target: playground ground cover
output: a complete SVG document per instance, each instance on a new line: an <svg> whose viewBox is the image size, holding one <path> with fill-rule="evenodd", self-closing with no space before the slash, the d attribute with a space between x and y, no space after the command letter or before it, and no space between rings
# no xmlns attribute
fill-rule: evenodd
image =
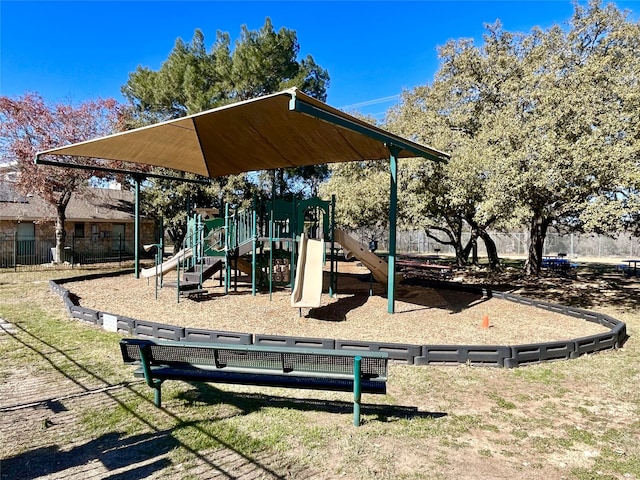
<svg viewBox="0 0 640 480"><path fill-rule="evenodd" d="M129 368L122 366L117 347L118 336L67 318L59 298L49 292L47 282L52 273L0 274L0 317L13 324L12 335L0 333L0 432L0 478L383 478L418 479L435 478L568 478L587 479L640 478L640 356L635 338L639 328L637 282L612 273L585 269L574 278L546 277L536 282L519 282L507 275L489 280L522 295L603 311L627 323L630 339L622 349L568 361L529 366L513 370L469 367L418 367L391 365L388 396L364 396L363 427L351 426L349 394L233 386L191 385L176 381L167 384L162 412L152 406L150 389L133 379ZM389 323L419 311L423 317L442 314L442 322L458 322L458 313L471 314L468 331L476 336L499 335L503 327L498 313L491 313L493 327L484 331L477 326L488 302L445 295L436 306L410 292L412 302L399 302L399 315L386 317L386 300L376 295L372 299L343 302L344 318L297 318L297 312L287 312L286 323L302 325L309 336L349 337L339 332L362 307L384 312L368 319L368 335L374 335L375 322ZM242 292L225 297L215 293L206 301L182 301L179 305L164 290L155 301L153 283L121 277L118 298L134 296L147 311L168 312L169 317L192 316L188 308L207 309L209 318L218 318L217 308L225 299L251 304L253 317L264 316L262 301ZM78 281L65 286L79 295L81 304L89 307L91 287L102 296L105 286L100 279L81 287ZM389 330L400 338L407 325L394 322ZM331 327L331 336L311 328L320 323ZM370 286L356 277L351 292ZM98 307L116 312L128 304ZM540 331L542 320L529 326L532 334ZM485 282L488 278L477 275L467 281ZM432 323L420 329L434 331ZM70 277L82 272L63 272Z"/></svg>
<svg viewBox="0 0 640 480"><path fill-rule="evenodd" d="M370 282L367 269L357 262L339 262L338 294L331 298L325 294L320 308L302 308L302 318L298 310L290 306L290 290L286 288L275 289L271 294L265 290L252 297L248 276L240 276L236 288L227 296L217 279L208 280L204 285L209 294L200 300L181 299L178 303L175 289L165 288L156 290L155 279L136 279L131 275L74 282L64 285L75 295L82 306L145 320L179 326L238 332L339 339L377 341L413 344L480 344L505 345L570 339L607 331L602 326L500 299L443 289L401 285L397 292L396 314L387 314L387 302L382 285ZM480 329L483 316L488 314L491 328ZM175 281L175 272L169 272L164 281ZM325 275L324 293L328 291L328 275ZM371 287L375 295L368 295Z"/></svg>

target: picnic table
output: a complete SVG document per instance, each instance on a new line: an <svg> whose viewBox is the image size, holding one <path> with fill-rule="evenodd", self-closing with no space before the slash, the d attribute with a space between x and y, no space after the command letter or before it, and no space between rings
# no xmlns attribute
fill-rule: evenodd
<svg viewBox="0 0 640 480"><path fill-rule="evenodd" d="M401 259L396 262L399 269L404 272L409 272L421 277L425 277L430 279L443 281L450 280L453 276L453 268L449 265L444 265L427 262L405 259Z"/></svg>
<svg viewBox="0 0 640 480"><path fill-rule="evenodd" d="M622 266L622 269L627 276L637 276L638 272L638 264L640 264L640 259L625 259L627 260L622 260L622 263L627 264Z"/></svg>
<svg viewBox="0 0 640 480"><path fill-rule="evenodd" d="M543 256L542 263L542 268L546 268L555 271L560 271L565 272L571 269L574 265L571 264L570 260L566 258L566 254L559 253L558 255L551 255Z"/></svg>

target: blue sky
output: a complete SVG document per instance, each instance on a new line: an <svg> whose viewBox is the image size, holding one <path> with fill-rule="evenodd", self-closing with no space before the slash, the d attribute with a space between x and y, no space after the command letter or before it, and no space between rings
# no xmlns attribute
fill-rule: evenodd
<svg viewBox="0 0 640 480"><path fill-rule="evenodd" d="M327 102L333 106L379 116L396 101L402 90L431 82L438 67L437 48L449 39L473 38L479 43L486 24L500 19L507 31L529 31L533 26L548 27L555 23L563 24L570 18L573 8L569 0L508 1L454 0L428 1L204 1L46 1L42 2L0 0L0 95L19 96L28 91L38 92L49 101L79 102L89 98L110 97L123 101L119 90L139 64L156 70L167 57L178 37L190 42L196 28L202 29L208 48L212 45L218 30L229 33L233 42L238 36L243 23L251 30L260 29L268 15L277 29L284 27L297 31L302 57L311 54L319 65L328 70L331 78ZM632 11L632 18L637 19L640 12L640 0L624 1L615 1L618 6Z"/></svg>

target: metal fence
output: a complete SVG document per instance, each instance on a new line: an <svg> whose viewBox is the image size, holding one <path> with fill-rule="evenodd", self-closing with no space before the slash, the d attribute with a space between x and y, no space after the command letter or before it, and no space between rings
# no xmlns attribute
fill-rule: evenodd
<svg viewBox="0 0 640 480"><path fill-rule="evenodd" d="M564 253L570 258L629 258L640 257L640 238L623 233L616 238L592 234L564 234L554 231L547 234L544 246L544 255L553 255L559 253ZM397 233L397 251L401 253L440 254L455 254L453 248L427 237L424 231L406 231ZM500 257L522 257L527 255L529 244L529 232L513 232L489 232L496 245ZM375 238L378 242L378 249L385 252L388 248L388 232L376 232ZM354 237L358 238L363 245L368 245L372 238L370 232L355 232ZM478 238L478 256L486 256L486 249L482 240ZM466 232L463 236L463 243L469 240L470 234Z"/></svg>
<svg viewBox="0 0 640 480"><path fill-rule="evenodd" d="M109 238L77 238L73 235L67 239L62 260L62 263L70 266L103 263L121 262L133 258L133 242L121 236ZM43 267L48 267L53 263L55 256L55 239L28 236L14 235L0 236L0 269L35 269Z"/></svg>

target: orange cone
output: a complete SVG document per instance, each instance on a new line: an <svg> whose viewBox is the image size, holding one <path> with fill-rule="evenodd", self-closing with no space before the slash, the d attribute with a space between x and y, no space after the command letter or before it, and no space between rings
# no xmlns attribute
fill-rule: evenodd
<svg viewBox="0 0 640 480"><path fill-rule="evenodd" d="M481 328L488 328L490 327L489 320L489 316L486 314L485 314L482 319Z"/></svg>

